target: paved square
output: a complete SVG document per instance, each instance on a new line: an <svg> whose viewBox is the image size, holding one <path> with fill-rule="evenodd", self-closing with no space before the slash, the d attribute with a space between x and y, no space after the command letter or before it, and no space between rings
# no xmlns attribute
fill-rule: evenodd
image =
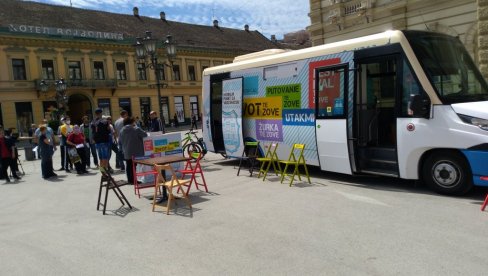
<svg viewBox="0 0 488 276"><path fill-rule="evenodd" d="M57 181L45 181L40 178L40 160L23 162L26 174L21 181L0 185L0 274L5 275L144 275L253 275L365 275L439 275L443 274L482 275L488 271L488 212L481 213L479 209L485 191L481 190L462 198L439 196L409 182L386 178L344 176L312 170L312 185L298 182L294 187L279 183L278 178L273 176L265 182L249 175L245 170L237 178L234 162L224 161L221 156L209 153L202 163L210 193L198 192L192 187L190 194L193 205L193 213L180 201L176 213L151 212L150 189L143 190L145 197L139 199L134 194L132 186L124 186L123 190L134 207L132 211L122 207L114 196L110 195L107 216L96 210L96 204L100 174L93 169L91 175L79 176L62 172ZM56 153L55 168L59 167L58 153ZM116 179L125 179L125 174L117 174Z"/></svg>

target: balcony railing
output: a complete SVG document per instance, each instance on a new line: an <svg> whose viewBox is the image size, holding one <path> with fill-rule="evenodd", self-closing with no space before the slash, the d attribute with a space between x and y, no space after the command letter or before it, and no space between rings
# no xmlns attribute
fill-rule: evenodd
<svg viewBox="0 0 488 276"><path fill-rule="evenodd" d="M351 15L365 10L371 6L370 0L359 0L361 1L355 0L357 1L348 1L348 2L344 4L344 15Z"/></svg>
<svg viewBox="0 0 488 276"><path fill-rule="evenodd" d="M113 89L117 88L117 83L115 79L111 79L109 80L64 80L67 82L67 86L70 87L78 88L95 89ZM41 90L41 85L40 87L41 80L36 78L35 82L36 90ZM45 80L45 81L49 86L54 88L54 80Z"/></svg>

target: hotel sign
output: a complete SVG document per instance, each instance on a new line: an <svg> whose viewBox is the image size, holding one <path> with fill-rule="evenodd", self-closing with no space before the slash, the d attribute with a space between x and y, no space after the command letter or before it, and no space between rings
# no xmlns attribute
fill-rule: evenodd
<svg viewBox="0 0 488 276"><path fill-rule="evenodd" d="M98 39L121 40L125 39L124 38L122 33L115 33L95 31L84 30L76 29L69 29L39 26L25 25L9 24L9 32L26 33L32 34L55 35L69 36L76 37L80 37Z"/></svg>

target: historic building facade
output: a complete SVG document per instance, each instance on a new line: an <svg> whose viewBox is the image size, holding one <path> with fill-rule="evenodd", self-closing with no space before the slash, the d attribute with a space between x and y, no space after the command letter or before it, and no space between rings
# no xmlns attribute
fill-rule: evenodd
<svg viewBox="0 0 488 276"><path fill-rule="evenodd" d="M488 77L488 0L432 0L428 1L422 0L310 0L310 13L311 25L307 28L311 35L312 45L318 45L353 38L394 29L429 30L445 33L459 38L480 68L485 77Z"/></svg>
<svg viewBox="0 0 488 276"><path fill-rule="evenodd" d="M147 67L148 61L144 63L137 59L133 45L137 36L144 36L145 31L152 31L153 37L160 40L159 61L165 61L162 41L171 34L177 46L177 55L171 66L165 66L160 75L162 108L166 123L177 113L180 123L187 123L192 114L200 115L201 109L202 71L207 67L230 63L235 56L271 48L277 48L275 44L256 31L250 31L247 25L241 30L220 27L214 20L214 26L203 26L167 21L163 11L159 19L139 16L139 10L134 7L133 16L14 0L4 0L0 12L0 124L7 128L14 128L19 132L26 132L31 123L37 123L51 114L53 110L58 108L59 102L54 100L56 94L54 82L62 77L67 83L67 112L72 118L72 123L79 123L83 115L92 116L95 107L101 107L105 113L117 117L121 109L127 110L134 116L145 119L151 110L159 111L155 71ZM47 91L42 91L41 80L49 86Z"/></svg>

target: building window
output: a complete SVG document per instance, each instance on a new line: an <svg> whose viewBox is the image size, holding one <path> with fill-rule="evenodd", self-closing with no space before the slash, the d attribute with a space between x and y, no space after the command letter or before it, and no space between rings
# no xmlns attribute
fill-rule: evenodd
<svg viewBox="0 0 488 276"><path fill-rule="evenodd" d="M41 60L42 74L43 79L48 80L53 80L55 79L54 64L53 60Z"/></svg>
<svg viewBox="0 0 488 276"><path fill-rule="evenodd" d="M138 77L139 80L147 80L146 71L145 63L137 63L137 67Z"/></svg>
<svg viewBox="0 0 488 276"><path fill-rule="evenodd" d="M119 104L120 110L124 110L128 112L129 116L133 115L132 114L131 107L131 99L129 98L119 98Z"/></svg>
<svg viewBox="0 0 488 276"><path fill-rule="evenodd" d="M166 80L165 71L164 67L162 68L159 70L158 69L159 75L159 79L162 80Z"/></svg>
<svg viewBox="0 0 488 276"><path fill-rule="evenodd" d="M108 116L110 116L111 112L111 106L110 99L108 98L101 98L99 99L98 100L98 107L102 109L102 114Z"/></svg>
<svg viewBox="0 0 488 276"><path fill-rule="evenodd" d="M116 76L117 80L127 80L126 69L125 62L116 62Z"/></svg>
<svg viewBox="0 0 488 276"><path fill-rule="evenodd" d="M175 81L179 81L181 80L180 71L179 65L173 65L173 71L174 79Z"/></svg>
<svg viewBox="0 0 488 276"><path fill-rule="evenodd" d="M190 96L190 104L191 114L192 116L195 115L198 121L199 119L199 109L198 100L198 96Z"/></svg>
<svg viewBox="0 0 488 276"><path fill-rule="evenodd" d="M30 127L33 121L32 103L30 102L16 102L15 104L17 119L17 126L18 132L20 136L24 136L23 133L27 134Z"/></svg>
<svg viewBox="0 0 488 276"><path fill-rule="evenodd" d="M149 114L151 110L151 104L150 97L140 97L140 110L141 118L140 118L143 123L146 124L146 123L149 119Z"/></svg>
<svg viewBox="0 0 488 276"><path fill-rule="evenodd" d="M195 66L193 65L189 65L188 68L188 80L191 81L195 81L196 79L195 70Z"/></svg>
<svg viewBox="0 0 488 276"><path fill-rule="evenodd" d="M80 80L82 79L81 68L81 62L79 61L68 61L69 80Z"/></svg>
<svg viewBox="0 0 488 276"><path fill-rule="evenodd" d="M103 80L105 79L104 68L104 63L101 61L94 61L94 79L97 80Z"/></svg>
<svg viewBox="0 0 488 276"><path fill-rule="evenodd" d="M14 80L27 80L26 75L25 60L23 59L12 59L12 63L13 75Z"/></svg>
<svg viewBox="0 0 488 276"><path fill-rule="evenodd" d="M169 101L168 97L161 97L161 101L163 117L165 121L165 122L163 123L168 124L171 122L171 118L169 116L169 104L168 106Z"/></svg>
<svg viewBox="0 0 488 276"><path fill-rule="evenodd" d="M178 122L183 123L185 120L184 112L184 108L183 97L181 96L175 96L174 99L175 110L175 114L178 120Z"/></svg>

